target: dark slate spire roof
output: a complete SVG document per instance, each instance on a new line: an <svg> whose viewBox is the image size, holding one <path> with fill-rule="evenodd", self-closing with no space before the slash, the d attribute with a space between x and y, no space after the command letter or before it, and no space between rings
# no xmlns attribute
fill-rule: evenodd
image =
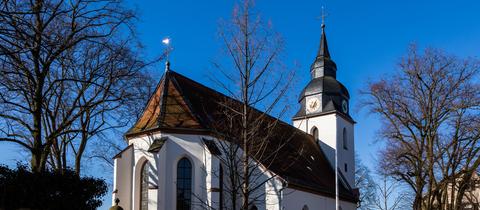
<svg viewBox="0 0 480 210"><path fill-rule="evenodd" d="M330 54L328 48L327 40L325 30L325 24L322 23L322 27L321 25L322 30L320 43L320 47L317 54L317 58L319 57L323 57L331 59L330 58Z"/></svg>
<svg viewBox="0 0 480 210"><path fill-rule="evenodd" d="M331 58L328 48L327 40L325 30L325 24L322 24L322 30L320 42L320 47L317 54L316 58L314 62L311 66L311 73L312 79L324 76L331 76L335 78L336 78L336 65L332 59Z"/></svg>

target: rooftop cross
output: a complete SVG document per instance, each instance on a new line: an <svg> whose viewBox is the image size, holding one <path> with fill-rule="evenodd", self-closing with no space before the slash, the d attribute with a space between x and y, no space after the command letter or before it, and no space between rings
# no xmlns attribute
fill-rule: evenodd
<svg viewBox="0 0 480 210"><path fill-rule="evenodd" d="M321 27L324 28L325 26L325 17L329 15L325 12L325 6L322 6L321 9L321 15L320 17L322 21Z"/></svg>

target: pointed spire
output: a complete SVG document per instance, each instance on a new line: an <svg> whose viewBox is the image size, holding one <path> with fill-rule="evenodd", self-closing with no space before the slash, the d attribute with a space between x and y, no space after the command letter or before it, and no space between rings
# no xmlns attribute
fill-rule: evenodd
<svg viewBox="0 0 480 210"><path fill-rule="evenodd" d="M332 60L329 52L328 47L325 29L325 13L322 7L322 16L321 33L320 46L315 60L311 66L311 73L312 79L326 76L330 76L336 78L336 65L333 60Z"/></svg>
<svg viewBox="0 0 480 210"><path fill-rule="evenodd" d="M330 60L330 54L328 48L326 35L325 30L325 25L323 21L322 20L321 30L321 34L320 47L317 54L317 58L322 57L329 58Z"/></svg>

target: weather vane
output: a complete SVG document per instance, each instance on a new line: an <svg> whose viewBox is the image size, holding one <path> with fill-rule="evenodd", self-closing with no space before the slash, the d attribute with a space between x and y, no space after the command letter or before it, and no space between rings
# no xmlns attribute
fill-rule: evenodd
<svg viewBox="0 0 480 210"><path fill-rule="evenodd" d="M166 66L165 71L168 71L170 66L169 57L171 50L172 52L172 47L170 45L171 39L167 37L162 40L162 42L166 47Z"/></svg>

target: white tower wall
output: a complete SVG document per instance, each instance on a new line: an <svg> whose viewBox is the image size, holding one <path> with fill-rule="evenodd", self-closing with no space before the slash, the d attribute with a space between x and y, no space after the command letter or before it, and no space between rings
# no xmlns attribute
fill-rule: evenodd
<svg viewBox="0 0 480 210"><path fill-rule="evenodd" d="M302 119L294 120L293 125L303 131L310 134L315 126L318 130L318 140L320 145L327 156L332 166L335 166L335 150L338 145L338 168L339 168L351 187L354 187L355 179L354 173L355 169L354 158L355 153L354 150L354 124L346 119L338 113L332 113L324 115L320 115ZM346 128L346 148L344 148L343 139L343 129Z"/></svg>

